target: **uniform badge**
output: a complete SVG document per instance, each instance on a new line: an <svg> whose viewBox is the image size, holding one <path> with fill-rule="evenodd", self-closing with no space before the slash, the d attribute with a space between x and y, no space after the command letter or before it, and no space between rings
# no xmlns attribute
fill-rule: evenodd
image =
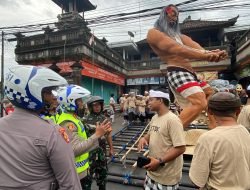
<svg viewBox="0 0 250 190"><path fill-rule="evenodd" d="M70 141L68 136L64 128L60 127L59 130L59 132L62 136L66 142L67 143L71 142Z"/></svg>
<svg viewBox="0 0 250 190"><path fill-rule="evenodd" d="M73 124L70 124L66 127L68 127L69 131L72 131L70 132L74 131L75 128Z"/></svg>

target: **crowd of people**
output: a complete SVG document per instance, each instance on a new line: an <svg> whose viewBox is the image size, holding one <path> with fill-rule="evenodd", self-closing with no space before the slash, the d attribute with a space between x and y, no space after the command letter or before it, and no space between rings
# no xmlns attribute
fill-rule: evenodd
<svg viewBox="0 0 250 190"><path fill-rule="evenodd" d="M107 161L106 152L109 152L109 156L114 156L111 134L112 121L104 115L104 99L98 96L91 96L88 90L80 86L67 84L66 80L54 72L46 68L31 66L14 66L6 77L5 88L6 96L15 107L14 112L0 119L0 146L1 158L0 189L24 189L28 187L32 189L82 189L90 190L94 178L100 190L106 189L107 177ZM190 170L190 178L197 187L211 189L236 189L243 190L250 189L250 151L249 147L250 137L248 130L250 126L250 85L246 90L248 97L246 105L241 109L241 100L238 94L227 92L218 92L211 96L208 102L208 112L214 116L217 126L200 137L196 145ZM144 96L137 96L133 93L126 94L120 99L121 109L128 114L128 119L138 117L143 122L148 119L150 128L146 136L141 138L138 145L139 151L148 146L150 163L144 166L147 171L144 187L146 190L153 189L178 189L182 174L183 160L182 156L185 151L186 144L184 134L184 127L180 118L169 110L170 102L169 93L163 89L146 91ZM88 109L88 114L86 117L85 102ZM147 118L147 113L152 115ZM107 150L106 143L110 149ZM38 83L40 88L36 87Z"/></svg>
<svg viewBox="0 0 250 190"><path fill-rule="evenodd" d="M122 94L122 95L119 100L120 108L120 109L123 114L124 120L123 125L127 124L131 125L133 123L138 121L139 120L141 125L143 125L153 117L154 113L154 112L150 110L149 105L149 95L148 91L146 91L144 92L144 96L142 95L135 95L135 93L133 92L128 93L130 94Z"/></svg>
<svg viewBox="0 0 250 190"><path fill-rule="evenodd" d="M247 89L248 99L247 104L241 111L241 100L238 95L228 92L218 92L211 96L208 102L208 112L215 117L216 127L200 136L194 150L191 166L189 172L189 176L192 182L196 185L198 189L216 189L220 190L224 189L245 190L250 189L250 174L249 170L250 166L250 150L249 146L250 142L249 126L250 122L250 84ZM148 146L150 163L143 167L147 170L146 179L144 185L145 190L157 189L164 190L178 190L182 175L183 159L182 155L185 151L186 144L183 130L184 126L179 118L169 110L169 105L170 101L168 93L161 91L150 91L149 98L150 109L156 112L150 123L149 133L140 139L138 147L139 151Z"/></svg>
<svg viewBox="0 0 250 190"><path fill-rule="evenodd" d="M191 180L199 189L238 190L250 190L250 137L249 133L250 125L250 85L246 89L244 100L246 104L242 109L243 96L229 92L216 92L206 83L199 81L189 61L195 59L213 62L223 61L227 56L227 52L220 50L206 51L198 44L188 37L180 33L178 22L179 11L175 5L169 5L163 9L153 28L149 30L147 39L151 47L160 58L168 64L167 75L169 86L182 110L178 116L170 111L170 100L169 93L162 89L145 91L144 96L131 92L122 96L119 101L124 120L130 125L139 119L142 125L149 121L149 132L139 140L138 149L140 151L147 146L149 151L149 163L144 166L147 171L144 187L145 190L178 190L182 175L183 157L186 147L184 131L201 112L206 110L209 116L209 131L200 136L195 148L189 174ZM18 65L9 69L6 75L4 84L5 94L10 102L8 114L0 119L0 189L8 190L12 189L47 190L90 190L94 178L100 190L106 189L107 175L107 162L106 151L112 157L114 153L111 135L114 119L115 105L114 94L111 95L109 105L112 113L110 118L104 108L104 101L102 97L96 96L90 97L90 92L81 86L69 85L65 79L50 69L42 67ZM86 116L86 104L89 112Z"/></svg>

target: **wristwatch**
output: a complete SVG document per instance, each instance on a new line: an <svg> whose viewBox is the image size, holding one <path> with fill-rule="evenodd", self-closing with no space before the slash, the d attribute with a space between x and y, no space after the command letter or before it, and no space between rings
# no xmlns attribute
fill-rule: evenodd
<svg viewBox="0 0 250 190"><path fill-rule="evenodd" d="M165 164L161 158L156 158L158 159L160 164L158 165L162 166L165 166Z"/></svg>

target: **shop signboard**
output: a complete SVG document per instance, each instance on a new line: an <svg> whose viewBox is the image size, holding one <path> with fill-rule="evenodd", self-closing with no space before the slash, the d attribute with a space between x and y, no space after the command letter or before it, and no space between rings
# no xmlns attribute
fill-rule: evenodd
<svg viewBox="0 0 250 190"><path fill-rule="evenodd" d="M125 84L125 79L122 77L118 75L117 75L105 70L98 67L85 61L82 61L81 63L84 68L82 71L82 75L98 79L106 81L112 83L124 86Z"/></svg>
<svg viewBox="0 0 250 190"><path fill-rule="evenodd" d="M127 85L140 85L155 84L165 84L165 77L146 77L142 78L137 78L127 79Z"/></svg>

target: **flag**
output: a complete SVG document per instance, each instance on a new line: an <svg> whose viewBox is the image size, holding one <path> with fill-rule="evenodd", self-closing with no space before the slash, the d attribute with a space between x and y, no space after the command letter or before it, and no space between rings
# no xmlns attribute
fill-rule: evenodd
<svg viewBox="0 0 250 190"><path fill-rule="evenodd" d="M89 45L91 46L93 44L94 40L94 34L92 34L89 40Z"/></svg>

